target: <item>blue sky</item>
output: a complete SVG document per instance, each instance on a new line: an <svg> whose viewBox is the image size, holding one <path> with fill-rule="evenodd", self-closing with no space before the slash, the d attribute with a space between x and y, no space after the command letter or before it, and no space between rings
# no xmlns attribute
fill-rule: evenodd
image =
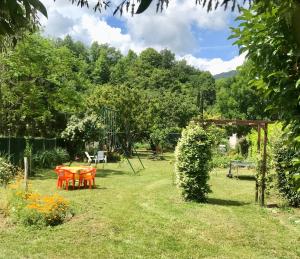
<svg viewBox="0 0 300 259"><path fill-rule="evenodd" d="M44 28L44 34L51 37L63 37L69 34L75 39L83 42L87 45L94 41L101 43L107 43L119 49L125 55L130 48L138 53L148 47L152 47L159 50L167 48L176 54L176 59L185 59L190 64L200 69L209 71L213 74L229 71L242 64L244 60L244 56L239 56L237 46L232 46L233 40L227 39L230 34L230 26L236 25L233 19L237 16L229 11L218 10L208 13L200 7L195 5L195 1L191 0L171 0L168 8L161 13L155 13L155 3L143 14L132 17L127 14L120 16L112 16L113 8L101 14L95 13L90 9L72 6L68 0L62 0L54 2L51 0L41 0L46 5L48 12L48 19L42 18L41 22Z"/></svg>

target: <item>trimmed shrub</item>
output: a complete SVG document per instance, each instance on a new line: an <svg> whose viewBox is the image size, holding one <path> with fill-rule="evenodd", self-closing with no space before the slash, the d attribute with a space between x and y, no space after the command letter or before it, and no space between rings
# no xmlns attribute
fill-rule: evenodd
<svg viewBox="0 0 300 259"><path fill-rule="evenodd" d="M300 207L300 170L299 163L297 166L295 163L296 160L299 159L299 152L292 148L287 146L280 143L277 148L275 154L275 165L277 176L277 180L278 188L280 192L288 201L291 206Z"/></svg>
<svg viewBox="0 0 300 259"><path fill-rule="evenodd" d="M50 168L57 165L62 164L65 162L69 161L69 155L65 149L60 148L56 148L56 149L41 151L33 155L32 160L35 167L40 168Z"/></svg>
<svg viewBox="0 0 300 259"><path fill-rule="evenodd" d="M205 202L207 199L207 194L211 191L209 185L208 186L209 174L211 167L210 162L212 158L212 139L209 133L198 125L191 124L187 128L183 130L181 139L179 141L175 151L175 167L177 186L181 189L184 200L192 200L200 202Z"/></svg>

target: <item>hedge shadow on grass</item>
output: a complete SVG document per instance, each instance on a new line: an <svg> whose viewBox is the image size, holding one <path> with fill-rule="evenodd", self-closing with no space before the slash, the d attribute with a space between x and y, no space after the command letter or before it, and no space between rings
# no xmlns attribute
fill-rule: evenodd
<svg viewBox="0 0 300 259"><path fill-rule="evenodd" d="M207 201L208 204L223 206L244 206L250 204L250 203L238 201L232 200L228 200L213 198L208 198Z"/></svg>
<svg viewBox="0 0 300 259"><path fill-rule="evenodd" d="M253 175L239 175L234 177L239 180L251 181L255 181L255 176Z"/></svg>

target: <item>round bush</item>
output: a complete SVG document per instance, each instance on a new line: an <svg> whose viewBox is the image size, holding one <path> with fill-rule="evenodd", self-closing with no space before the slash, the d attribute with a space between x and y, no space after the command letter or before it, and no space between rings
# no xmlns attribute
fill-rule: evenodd
<svg viewBox="0 0 300 259"><path fill-rule="evenodd" d="M288 201L291 206L300 207L300 170L299 165L294 165L295 159L299 159L299 153L294 148L286 146L281 143L276 147L275 158L275 164L277 176L277 180L278 188L280 192Z"/></svg>
<svg viewBox="0 0 300 259"><path fill-rule="evenodd" d="M185 200L192 200L200 202L205 202L207 199L207 195L210 191L210 188L208 184L209 176L209 172L211 168L210 163L212 156L212 139L209 133L199 126L197 125L190 125L185 129L183 130L182 135L177 145L175 152L175 158L176 160L175 165L176 179L178 187L182 190L182 194Z"/></svg>

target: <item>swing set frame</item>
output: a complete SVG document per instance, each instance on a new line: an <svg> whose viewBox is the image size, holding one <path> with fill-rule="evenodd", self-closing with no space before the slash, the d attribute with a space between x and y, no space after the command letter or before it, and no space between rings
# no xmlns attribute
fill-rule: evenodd
<svg viewBox="0 0 300 259"><path fill-rule="evenodd" d="M120 132L117 132L117 122L118 110L106 107L102 107L102 115L104 126L104 134L105 138L104 139L104 143L109 151L115 150L117 146L121 146L119 144L118 137L117 137ZM137 174L138 172L139 171L135 170L129 158L129 156L125 150L121 150L125 157L130 167L134 174ZM137 156L140 163L142 167L142 169L145 169L144 165L138 153L134 147L134 144L133 146L133 150Z"/></svg>

